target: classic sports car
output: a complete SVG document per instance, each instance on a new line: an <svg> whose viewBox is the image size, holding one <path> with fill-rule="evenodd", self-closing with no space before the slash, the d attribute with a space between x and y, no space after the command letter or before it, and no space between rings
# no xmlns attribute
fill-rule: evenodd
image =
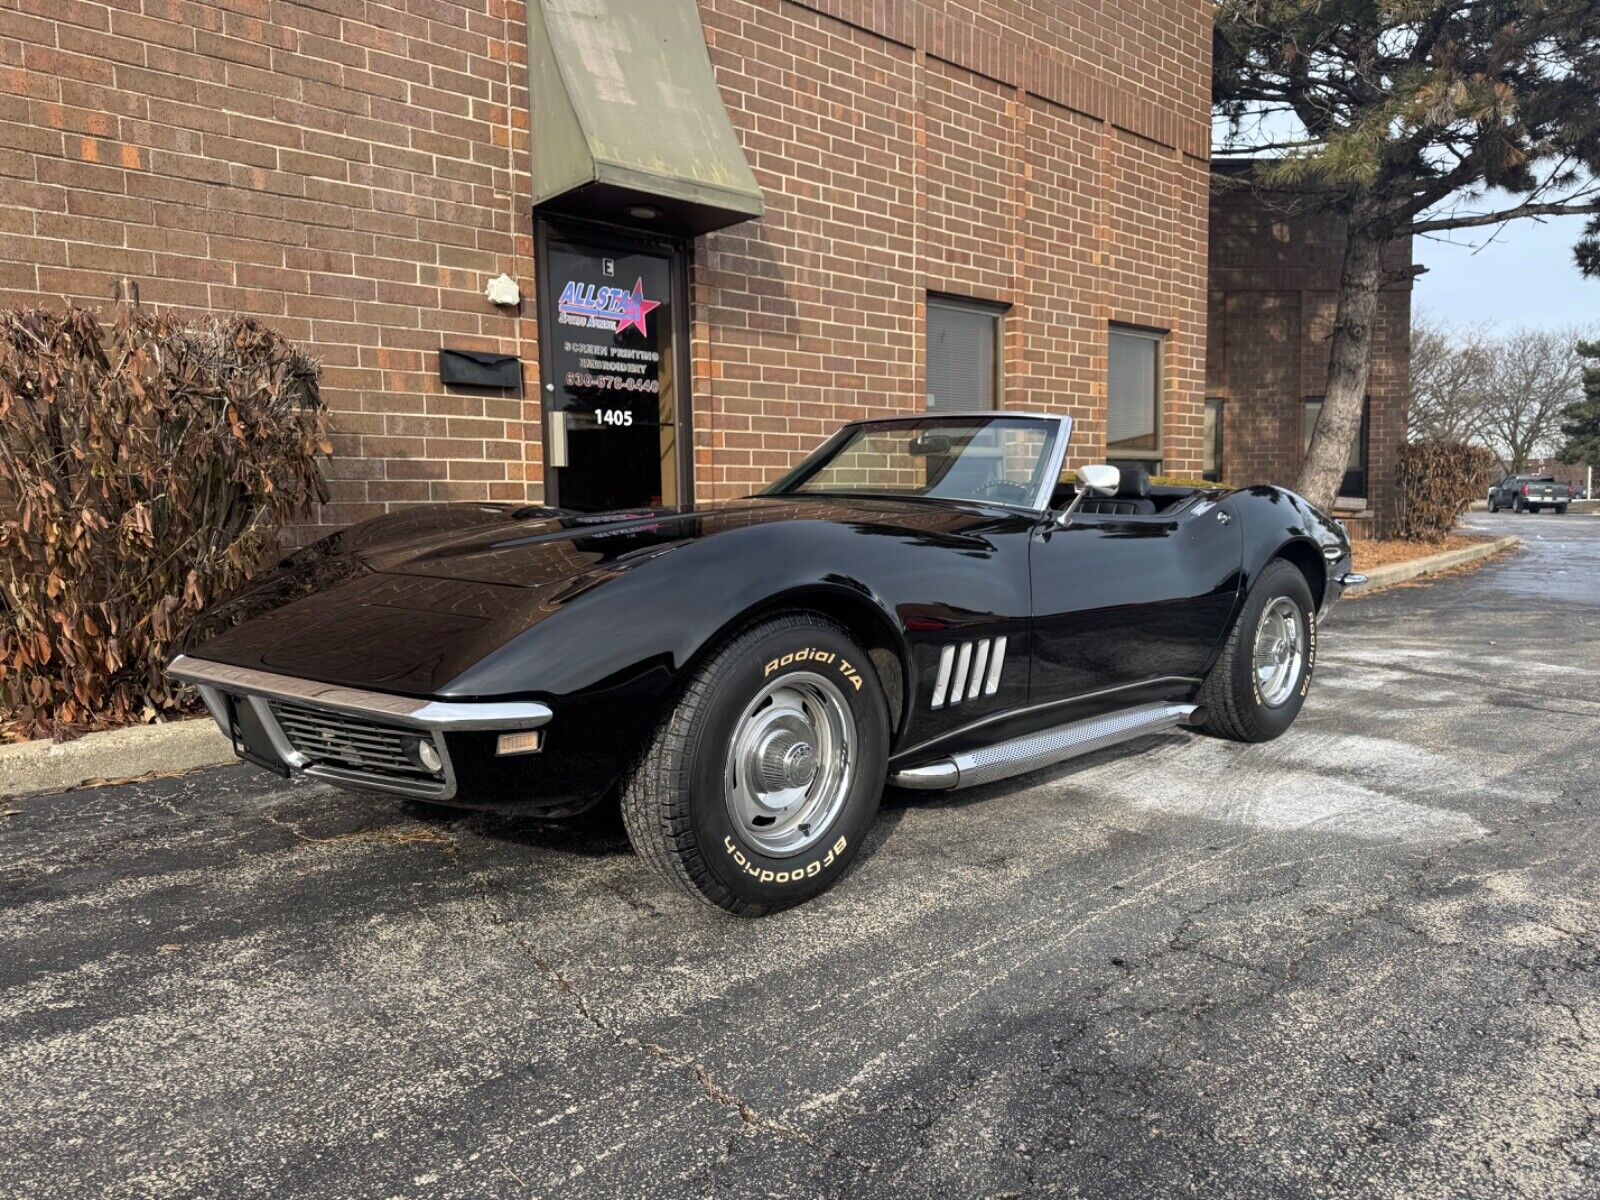
<svg viewBox="0 0 1600 1200"><path fill-rule="evenodd" d="M440 804L568 817L615 796L639 857L687 893L742 916L792 907L832 885L862 849L885 783L924 790L984 784L1156 731L1186 725L1248 742L1275 738L1296 719L1313 675L1318 620L1351 581L1349 542L1336 522L1288 490L1152 486L1143 470L1090 465L1061 480L1071 426L1068 417L1008 413L871 420L851 424L762 494L700 511L583 515L509 506L445 505L376 518L293 555L201 628L170 671L195 686L241 757L276 770Z"/></svg>

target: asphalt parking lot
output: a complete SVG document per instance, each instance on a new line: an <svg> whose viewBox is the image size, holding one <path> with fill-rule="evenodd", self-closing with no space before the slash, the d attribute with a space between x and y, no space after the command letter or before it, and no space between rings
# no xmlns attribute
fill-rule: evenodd
<svg viewBox="0 0 1600 1200"><path fill-rule="evenodd" d="M617 831L558 831L503 818L447 816L238 768L12 803L0 831L0 1193L7 1197L174 1196L457 1197L1596 1196L1600 1176L1600 518L1505 515L1475 522L1529 538L1527 551L1471 574L1345 603L1322 634L1320 672L1301 722L1281 741L1252 748L1176 734L953 799L891 795L871 854L841 887L801 910L752 924L679 902L637 865Z"/></svg>

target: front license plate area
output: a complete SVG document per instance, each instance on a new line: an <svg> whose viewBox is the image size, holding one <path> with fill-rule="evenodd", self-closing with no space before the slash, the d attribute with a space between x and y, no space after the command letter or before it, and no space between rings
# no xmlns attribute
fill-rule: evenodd
<svg viewBox="0 0 1600 1200"><path fill-rule="evenodd" d="M252 705L228 696L231 715L232 734L235 752L241 757L250 762L273 771L287 778L291 774L288 766L279 759Z"/></svg>

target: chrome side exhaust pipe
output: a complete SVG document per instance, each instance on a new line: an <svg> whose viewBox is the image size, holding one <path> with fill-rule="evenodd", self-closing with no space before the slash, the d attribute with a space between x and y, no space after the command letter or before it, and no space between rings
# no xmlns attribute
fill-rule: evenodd
<svg viewBox="0 0 1600 1200"><path fill-rule="evenodd" d="M1088 718L892 772L888 781L895 786L917 790L949 790L985 784L1038 769L1169 728L1191 723L1199 706L1185 703L1152 703Z"/></svg>

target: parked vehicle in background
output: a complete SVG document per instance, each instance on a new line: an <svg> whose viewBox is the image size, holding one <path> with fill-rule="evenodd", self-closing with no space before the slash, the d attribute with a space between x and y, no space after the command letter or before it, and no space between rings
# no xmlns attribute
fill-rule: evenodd
<svg viewBox="0 0 1600 1200"><path fill-rule="evenodd" d="M1564 514L1572 497L1572 487L1557 482L1550 475L1511 475L1489 490L1489 511L1494 514L1504 508L1510 508L1519 513L1539 511L1544 508L1553 508L1557 514Z"/></svg>

